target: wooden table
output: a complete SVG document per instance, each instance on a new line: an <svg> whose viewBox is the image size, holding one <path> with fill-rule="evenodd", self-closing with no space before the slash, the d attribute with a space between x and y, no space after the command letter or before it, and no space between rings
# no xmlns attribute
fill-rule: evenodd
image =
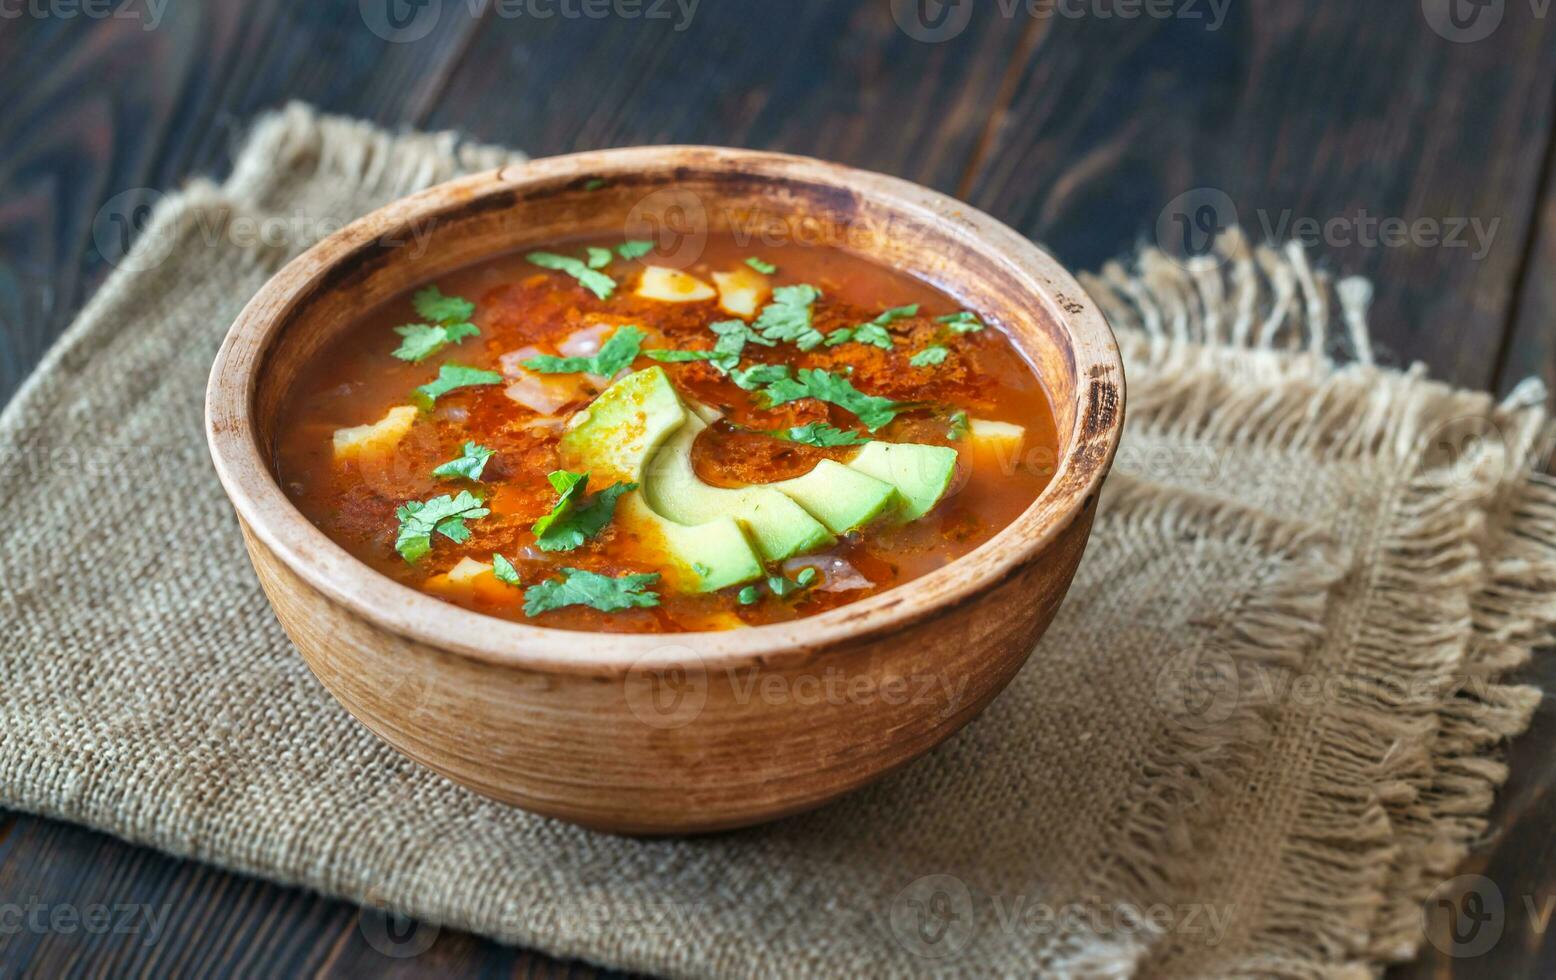
<svg viewBox="0 0 1556 980"><path fill-rule="evenodd" d="M1010 0L942 9L935 0L707 0L687 20L684 3L582 5L578 0L399 0L404 34L393 35L381 1L115 0L107 8L63 0L0 0L0 390L4 402L107 274L91 232L101 205L126 189L171 187L190 175L223 171L249 119L292 98L391 125L456 129L540 155L634 143L703 142L789 150L897 174L955 194L1049 245L1073 268L1092 268L1153 234L1167 205L1197 187L1223 191L1255 237L1316 224L1331 268L1376 279L1375 331L1385 360L1425 362L1438 378L1501 391L1530 373L1556 380L1556 140L1556 14L1545 0L1463 0L1455 22L1439 0L1128 0L1041 0L1037 17ZM355 907L165 857L55 822L0 811L0 903L147 904L172 910L161 940L31 929L0 937L0 974L178 972L594 975L592 970L445 930L419 957L386 958L367 941ZM1470 862L1498 883L1510 909L1504 939L1483 957L1451 959L1432 950L1398 975L1556 976L1556 934L1523 911L1556 900L1556 713L1547 708L1512 752L1515 769L1490 838ZM1380 220L1411 221L1409 242L1375 241ZM1530 675L1556 685L1549 658Z"/></svg>

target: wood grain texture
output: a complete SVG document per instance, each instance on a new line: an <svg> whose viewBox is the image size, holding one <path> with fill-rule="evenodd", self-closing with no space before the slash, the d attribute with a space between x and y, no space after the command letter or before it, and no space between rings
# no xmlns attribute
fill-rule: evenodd
<svg viewBox="0 0 1556 980"><path fill-rule="evenodd" d="M1530 216L1551 134L1553 20L1532 21L1528 3L1508 0L1508 24L1478 45L1448 45L1419 29L1416 1L1232 2L1227 25L1212 38L1192 24L1020 23L980 16L954 41L926 46L895 31L883 0L703 5L687 32L608 21L525 21L447 16L427 40L398 46L361 30L351 3L263 4L213 0L168 5L170 41L111 24L31 18L0 25L0 79L9 98L0 144L0 404L106 273L90 242L90 222L103 201L125 187L163 187L222 166L250 113L295 98L384 122L452 126L540 153L669 139L766 147L830 157L958 191L1052 244L1072 266L1088 266L1153 233L1155 214L1184 188L1223 185L1256 231L1260 207L1323 219L1367 208L1394 216ZM129 896L174 873L186 903L232 909L232 919L280 922L274 943L188 916L165 942L170 950L216 949L215 962L241 961L253 975L390 971L400 975L592 976L592 972L447 932L421 957L393 961L364 944L353 909L339 908L325 966L298 953L290 930L308 896L272 885L246 892L234 878L31 817L0 814L0 901ZM1539 229L1502 225L1487 261L1469 264L1450 251L1331 249L1330 267L1384 277L1377 325L1397 360L1425 357L1446 377L1504 388L1530 372L1555 380L1551 275L1556 268L1556 221L1548 168ZM1513 774L1480 861L1514 904L1556 896L1549 827L1556 825L1556 724L1548 705L1512 749ZM1493 955L1456 961L1426 946L1421 963L1391 976L1548 977L1556 970L1556 921L1541 929L1519 912ZM94 947L76 961L83 973L107 974L121 959ZM0 945L0 977L27 973L30 964Z"/></svg>
<svg viewBox="0 0 1556 980"><path fill-rule="evenodd" d="M1458 219L1478 220L1494 233L1483 259L1473 247L1368 246L1328 235L1317 251L1336 272L1371 276L1377 284L1376 345L1387 362L1425 361L1436 376L1478 389L1491 386L1496 371L1486 348L1498 337L1514 293L1551 122L1556 66L1556 17L1536 19L1526 4L1507 3L1507 19L1492 39L1455 45L1432 33L1417 4L1294 4L1278 0L1232 4L1219 31L1198 20L1048 19L1009 106L995 108L997 135L971 188L970 201L1053 247L1070 267L1092 268L1156 233L1156 220L1178 196L1198 188L1215 188L1229 197L1243 226L1260 239L1301 218L1351 222L1336 229L1340 236L1360 233L1362 217L1441 220L1445 234Z"/></svg>
<svg viewBox="0 0 1556 980"><path fill-rule="evenodd" d="M1532 224L1525 247L1518 291L1508 314L1509 323L1498 361L1497 391L1506 392L1526 377L1540 377L1551 390L1556 390L1556 138L1548 149L1540 192L1532 208Z"/></svg>
<svg viewBox="0 0 1556 980"><path fill-rule="evenodd" d="M170 3L154 31L138 19L71 19L30 17L3 21L8 57L0 57L0 89L10 93L0 130L0 336L0 403L8 397L111 269L121 235L139 226L159 189L173 188L189 176L225 169L254 113L294 99L387 123L416 121L478 23L468 18L449 18L417 45L391 44L365 29L355 3L256 4L233 0L213 0L204 4Z"/></svg>

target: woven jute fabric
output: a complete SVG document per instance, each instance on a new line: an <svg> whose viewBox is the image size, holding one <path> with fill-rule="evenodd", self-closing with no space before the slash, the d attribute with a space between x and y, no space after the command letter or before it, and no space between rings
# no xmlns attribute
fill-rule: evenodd
<svg viewBox="0 0 1556 980"><path fill-rule="evenodd" d="M1525 726L1540 694L1498 679L1527 659L1556 619L1556 486L1535 471L1549 444L1543 390L1525 385L1504 403L1374 364L1367 333L1367 282L1330 282L1299 250L1258 247L1231 233L1217 255L1179 264L1150 249L1086 280L1119 332L1130 381L1129 428L1084 561L1063 610L1012 686L969 728L903 771L822 810L758 829L692 839L639 841L595 834L488 802L401 758L352 721L310 675L269 612L203 448L203 382L223 334L243 304L285 260L348 219L437 181L520 157L446 136L394 135L295 106L259 122L225 183L198 182L164 198L137 245L0 418L0 619L0 805L85 824L155 848L568 957L677 976L1142 975L1369 976L1421 946L1420 906L1483 832L1493 792L1506 776L1498 746ZM431 925L407 937L371 936L386 952L413 956L436 932Z"/></svg>

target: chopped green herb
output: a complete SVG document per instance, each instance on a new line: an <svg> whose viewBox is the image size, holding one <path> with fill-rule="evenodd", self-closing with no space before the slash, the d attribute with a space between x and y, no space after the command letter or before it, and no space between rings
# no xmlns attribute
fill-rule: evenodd
<svg viewBox="0 0 1556 980"><path fill-rule="evenodd" d="M587 373L611 378L638 358L645 335L637 326L628 325L620 328L605 342L597 353L590 357L559 357L551 355L539 355L521 362L523 367L542 373Z"/></svg>
<svg viewBox="0 0 1556 980"><path fill-rule="evenodd" d="M440 465L433 470L433 476L444 479L461 478L475 481L480 479L486 464L493 455L493 451L473 442L465 442L460 457Z"/></svg>
<svg viewBox="0 0 1556 980"><path fill-rule="evenodd" d="M701 578L707 578L711 576L713 570L708 566L700 562L693 562L692 567L694 572Z"/></svg>
<svg viewBox="0 0 1556 980"><path fill-rule="evenodd" d="M743 587L738 594L738 601L743 605L752 605L756 603L760 600L760 591L755 585Z"/></svg>
<svg viewBox="0 0 1556 980"><path fill-rule="evenodd" d="M977 315L969 311L962 311L957 313L939 317L936 322L948 325L955 333L962 334L979 332L985 329L985 325Z"/></svg>
<svg viewBox="0 0 1556 980"><path fill-rule="evenodd" d="M493 553L493 574L501 581L509 585L518 587L522 585L519 574L511 562L499 553Z"/></svg>
<svg viewBox="0 0 1556 980"><path fill-rule="evenodd" d="M725 353L714 350L654 349L642 352L646 357L665 363L682 363L704 361L711 363L725 373L734 369L739 362L739 355Z"/></svg>
<svg viewBox="0 0 1556 980"><path fill-rule="evenodd" d="M735 384L744 390L751 391L789 379L789 369L788 365L759 363L745 370L734 369L730 375Z"/></svg>
<svg viewBox="0 0 1556 980"><path fill-rule="evenodd" d="M812 321L812 306L822 295L815 287L807 285L777 287L773 292L773 301L763 308L754 325L754 329L766 339L774 341L792 341L804 352L823 344L824 336L814 328Z"/></svg>
<svg viewBox="0 0 1556 980"><path fill-rule="evenodd" d="M894 341L884 327L872 323L861 324L851 328L839 328L826 335L826 346L837 346L844 343L855 342L878 347L885 350L891 350L894 345Z"/></svg>
<svg viewBox="0 0 1556 980"><path fill-rule="evenodd" d="M825 423L814 422L806 425L768 433L776 437L788 441L824 448L865 444L873 440L857 432L842 430Z"/></svg>
<svg viewBox="0 0 1556 980"><path fill-rule="evenodd" d="M415 292L412 301L418 315L431 322L442 324L468 322L475 310L475 303L458 296L445 296L434 286L429 286Z"/></svg>
<svg viewBox="0 0 1556 980"><path fill-rule="evenodd" d="M398 508L395 514L400 522L394 549L408 562L414 563L430 551L432 535L438 533L457 543L461 543L468 539L470 533L464 521L486 516L489 512L480 499L468 491L462 491L456 496L443 495L424 502L411 501Z"/></svg>
<svg viewBox="0 0 1556 980"><path fill-rule="evenodd" d="M543 268L562 272L575 278L582 285L603 301L610 298L616 287L615 281L603 273L590 267L583 261L579 259L547 252L533 252L526 255L527 261Z"/></svg>
<svg viewBox="0 0 1556 980"><path fill-rule="evenodd" d="M631 260L639 258L651 252L654 247L654 242L642 240L629 240L616 247L617 256L624 260Z"/></svg>
<svg viewBox="0 0 1556 980"><path fill-rule="evenodd" d="M942 364L951 352L944 345L933 345L923 349L910 358L910 365L914 367L927 367Z"/></svg>
<svg viewBox="0 0 1556 980"><path fill-rule="evenodd" d="M594 270L603 269L611 263L613 256L609 249L591 246L587 250L587 264L589 268Z"/></svg>
<svg viewBox="0 0 1556 980"><path fill-rule="evenodd" d="M584 186L585 191L595 191L605 187L607 182L603 179L599 178L594 178L587 181Z"/></svg>
<svg viewBox="0 0 1556 980"><path fill-rule="evenodd" d="M781 575L769 576L767 580L768 587L775 596L782 597L795 593L809 586L819 575L814 567L808 567L801 570L792 581Z"/></svg>
<svg viewBox="0 0 1556 980"><path fill-rule="evenodd" d="M840 328L827 335L826 342L828 346L836 346L843 343L852 342L874 346L890 351L895 343L886 328L892 322L917 315L920 307L916 304L886 310L870 322L859 324L850 328Z"/></svg>
<svg viewBox="0 0 1556 980"><path fill-rule="evenodd" d="M532 527L538 547L546 551L569 551L577 548L604 528L613 517L619 498L637 487L636 483L618 483L592 496L586 505L583 501L588 482L588 475L559 470L549 474L550 481L560 496L552 511L538 520Z"/></svg>
<svg viewBox="0 0 1556 980"><path fill-rule="evenodd" d="M970 423L966 411L958 410L950 416L947 437L954 441L958 441L966 437L970 430Z"/></svg>
<svg viewBox="0 0 1556 980"><path fill-rule="evenodd" d="M657 573L627 575L615 578L579 569L562 567L563 579L550 579L526 589L524 611L527 616L536 616L542 613L569 606L582 605L604 612L657 606L660 600L658 594L647 589L661 578Z"/></svg>
<svg viewBox="0 0 1556 980"><path fill-rule="evenodd" d="M773 275L778 271L776 266L761 259L753 256L746 259L744 263L751 268L765 275Z"/></svg>
<svg viewBox="0 0 1556 980"><path fill-rule="evenodd" d="M890 423L908 405L882 397L868 395L857 390L847 378L821 369L801 369L795 379L783 378L768 385L762 392L770 408L805 398L813 398L836 405L854 414L873 432Z"/></svg>
<svg viewBox="0 0 1556 980"><path fill-rule="evenodd" d="M458 364L446 363L441 366L436 379L416 388L411 397L413 402L423 409L430 411L438 398L458 388L493 385L503 382L503 376L496 372L482 370Z"/></svg>
<svg viewBox="0 0 1556 980"><path fill-rule="evenodd" d="M419 362L450 345L479 334L479 329L468 320L474 313L474 304L458 296L444 296L434 285L415 292L412 301L417 313L429 322L406 324L393 329L403 340L392 356L411 362Z"/></svg>

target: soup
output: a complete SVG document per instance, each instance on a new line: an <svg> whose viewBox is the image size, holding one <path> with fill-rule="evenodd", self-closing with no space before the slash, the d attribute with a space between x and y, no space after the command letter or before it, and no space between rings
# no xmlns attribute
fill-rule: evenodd
<svg viewBox="0 0 1556 980"><path fill-rule="evenodd" d="M285 492L316 526L363 562L404 584L478 612L542 626L591 631L668 633L738 628L814 615L903 584L968 553L1018 517L1052 479L1059 444L1047 395L1032 369L995 325L997 311L968 311L929 285L835 248L742 245L731 236L712 236L695 264L679 270L657 264L651 243L588 239L502 257L458 271L361 317L320 353L295 382L278 428L274 464Z"/></svg>

